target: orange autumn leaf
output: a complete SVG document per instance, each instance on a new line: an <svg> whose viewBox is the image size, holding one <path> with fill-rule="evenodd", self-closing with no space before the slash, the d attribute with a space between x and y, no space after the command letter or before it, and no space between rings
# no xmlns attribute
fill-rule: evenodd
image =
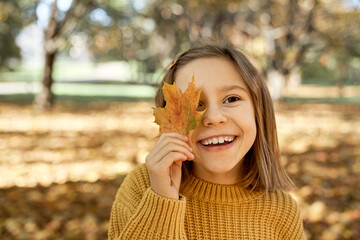
<svg viewBox="0 0 360 240"><path fill-rule="evenodd" d="M196 110L200 99L201 90L197 90L194 82L195 79L193 74L192 81L188 83L188 87L182 95L179 89L175 83L172 85L165 83L162 89L166 105L164 108L158 108L154 109L155 123L160 126L160 134L170 132L177 132L183 135L188 135L191 130L195 129L200 121L204 111L200 112Z"/></svg>

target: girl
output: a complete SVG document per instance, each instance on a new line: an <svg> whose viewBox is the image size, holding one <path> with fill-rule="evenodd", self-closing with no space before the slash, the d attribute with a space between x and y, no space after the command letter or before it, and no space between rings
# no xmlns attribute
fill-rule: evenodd
<svg viewBox="0 0 360 240"><path fill-rule="evenodd" d="M198 110L206 110L199 125L186 137L176 133L165 133L161 135L151 152L147 155L145 163L135 168L126 178L119 189L112 207L108 237L112 239L289 239L303 239L303 228L298 207L293 198L284 191L293 185L281 164L277 136L273 106L267 87L259 73L243 54L232 47L207 45L188 50L176 59L165 74L164 81L171 84L175 82L179 89L184 92L194 73L196 87L202 90ZM161 88L161 84L155 98L156 106L161 108L166 105Z"/></svg>

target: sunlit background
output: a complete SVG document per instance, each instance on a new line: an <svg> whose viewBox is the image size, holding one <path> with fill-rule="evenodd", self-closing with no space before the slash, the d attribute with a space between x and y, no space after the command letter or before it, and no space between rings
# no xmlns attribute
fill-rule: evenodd
<svg viewBox="0 0 360 240"><path fill-rule="evenodd" d="M360 25L360 0L273 0L231 1L201 0L197 1L121 0L38 0L0 0L0 239L106 239L111 207L117 190L126 174L135 166L142 163L154 144L158 131L152 114L154 105L152 101L164 70L179 53L200 43L215 41L230 42L246 52L265 77L274 101L282 159L289 174L297 186L291 193L300 205L307 238L328 240L339 239L360 239Z"/></svg>

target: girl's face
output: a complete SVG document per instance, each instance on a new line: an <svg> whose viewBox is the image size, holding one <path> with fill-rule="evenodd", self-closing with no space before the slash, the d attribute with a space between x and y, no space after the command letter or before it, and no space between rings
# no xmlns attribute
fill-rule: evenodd
<svg viewBox="0 0 360 240"><path fill-rule="evenodd" d="M195 75L195 83L198 89L202 89L199 106L200 110L206 109L200 124L189 135L189 144L193 149L195 157L193 161L193 171L194 175L200 178L214 183L223 184L234 184L240 181L240 171L242 160L253 144L257 133L255 119L253 104L247 87L235 66L228 59L217 57L196 59L177 70L175 83L183 93L192 79L193 72Z"/></svg>

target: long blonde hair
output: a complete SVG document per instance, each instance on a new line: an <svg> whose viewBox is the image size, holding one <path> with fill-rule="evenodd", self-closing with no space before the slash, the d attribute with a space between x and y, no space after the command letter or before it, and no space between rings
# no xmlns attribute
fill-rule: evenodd
<svg viewBox="0 0 360 240"><path fill-rule="evenodd" d="M192 48L178 56L168 69L163 79L158 88L155 98L155 103L157 107L164 107L166 103L161 89L164 82L171 84L175 83L175 76L178 69L196 59L211 57L221 57L230 60L236 67L249 90L252 100L255 112L255 116L257 131L257 135L253 145L244 158L242 165L241 176L243 176L241 184L244 188L255 190L264 190L272 192L278 189L288 190L295 186L287 174L281 162L277 134L274 110L272 101L267 87L261 75L244 54L232 46L228 45L220 45L208 44L201 46Z"/></svg>

